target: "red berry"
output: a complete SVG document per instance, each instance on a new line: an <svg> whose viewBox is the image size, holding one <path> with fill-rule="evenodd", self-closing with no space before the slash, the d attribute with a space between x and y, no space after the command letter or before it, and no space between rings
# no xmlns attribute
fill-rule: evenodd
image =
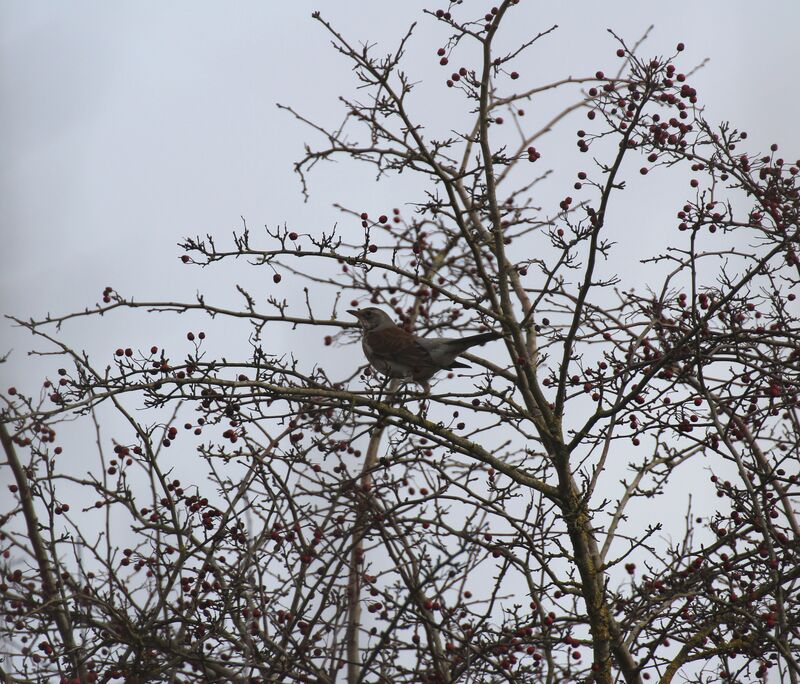
<svg viewBox="0 0 800 684"><path fill-rule="evenodd" d="M276 283L276 284L281 282L282 278L282 276L281 275L276 273L276 274L273 275L273 282Z"/></svg>

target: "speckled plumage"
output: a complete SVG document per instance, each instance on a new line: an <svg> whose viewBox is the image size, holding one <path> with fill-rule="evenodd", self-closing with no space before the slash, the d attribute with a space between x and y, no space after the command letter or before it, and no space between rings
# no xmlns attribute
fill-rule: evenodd
<svg viewBox="0 0 800 684"><path fill-rule="evenodd" d="M375 307L370 307L360 310L349 310L358 319L362 328L362 347L369 362L376 371L391 378L410 379L428 389L428 380L441 369L468 368L469 366L456 360L458 356L470 348L501 337L499 333L489 332L462 338L426 338L418 337L397 326L385 312Z"/></svg>

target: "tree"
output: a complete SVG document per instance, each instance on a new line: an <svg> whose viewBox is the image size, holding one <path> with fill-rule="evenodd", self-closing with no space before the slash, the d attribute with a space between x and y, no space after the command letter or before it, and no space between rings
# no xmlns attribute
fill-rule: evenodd
<svg viewBox="0 0 800 684"><path fill-rule="evenodd" d="M459 6L427 13L451 32L436 56L463 106L464 125L435 138L412 113L415 82L400 69L410 30L391 54L352 44L318 13L313 15L354 68L360 99L343 99L345 123L332 129L285 108L323 137L296 165L304 187L311 167L343 156L372 166L378 178L414 173L425 181L425 196L377 217L342 206L345 220L361 229L300 234L285 227L256 235L246 227L224 248L211 237L184 239L182 260L189 266L244 260L274 280L267 310L243 286L241 310L195 302L141 302L107 287L101 303L84 311L36 320L13 319L64 361L39 394L11 388L4 394L0 435L13 483L3 519L4 678L8 681L252 681L351 682L752 681L756 678L798 682L800 646L798 487L798 213L798 166L777 155L746 152L746 132L706 121L679 54L651 59L615 35L620 70L518 89L522 57L551 35L551 28L516 46L504 46L499 28L514 17L516 1L508 0L475 21ZM353 320L342 319L342 298L390 309L407 328L423 335L501 332L504 340L466 357L473 370L442 375L430 394L375 375L362 362ZM250 357L236 360L209 351L205 333L189 333L187 350L119 348L108 368L60 340L62 323L140 309L150 313L202 312L214 322L244 319L251 324ZM641 243L643 217L620 225L631 163L641 167L637 186L656 194L669 173L689 182L663 253ZM536 194L550 176L535 146L576 110L589 120L576 141L585 163L571 171L572 194L551 207ZM327 347L351 346L361 367L355 374L271 349L264 339L279 324L319 333ZM61 425L78 418L97 429L95 461L86 473L62 464ZM616 241L640 242L647 291L631 289L632 275L614 264ZM552 119L528 124L524 104L551 92L565 92L575 100ZM702 476L711 511L694 514L686 482ZM669 517L685 516L684 526L652 514L669 497ZM285 275L305 288L282 296ZM113 456L100 427L112 425ZM189 481L174 475L190 459Z"/></svg>

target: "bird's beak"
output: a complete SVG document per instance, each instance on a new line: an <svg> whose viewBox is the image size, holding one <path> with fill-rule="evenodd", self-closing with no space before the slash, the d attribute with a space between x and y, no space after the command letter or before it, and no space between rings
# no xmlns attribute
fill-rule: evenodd
<svg viewBox="0 0 800 684"><path fill-rule="evenodd" d="M350 314L359 319L361 318L361 311L354 309L353 309L346 311Z"/></svg>

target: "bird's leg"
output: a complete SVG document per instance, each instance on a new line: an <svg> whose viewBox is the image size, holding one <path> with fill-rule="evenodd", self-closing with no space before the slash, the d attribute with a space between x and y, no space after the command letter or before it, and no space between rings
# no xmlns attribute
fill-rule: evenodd
<svg viewBox="0 0 800 684"><path fill-rule="evenodd" d="M416 382L422 388L422 392L419 393L418 397L420 404L420 414L423 418L427 416L431 391L429 381L425 380Z"/></svg>

